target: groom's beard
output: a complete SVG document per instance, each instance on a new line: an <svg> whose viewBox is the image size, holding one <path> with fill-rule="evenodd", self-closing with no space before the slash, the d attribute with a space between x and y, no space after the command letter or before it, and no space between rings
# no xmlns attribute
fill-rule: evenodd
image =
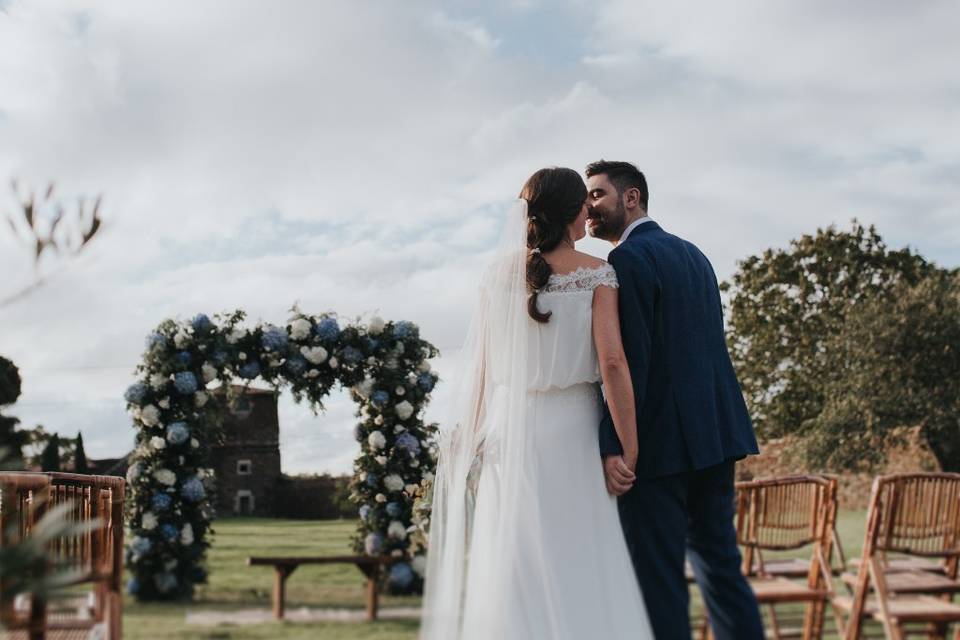
<svg viewBox="0 0 960 640"><path fill-rule="evenodd" d="M626 211L622 201L617 204L616 210L612 211L595 207L588 213L588 233L593 237L612 242L617 241L620 237L626 225Z"/></svg>

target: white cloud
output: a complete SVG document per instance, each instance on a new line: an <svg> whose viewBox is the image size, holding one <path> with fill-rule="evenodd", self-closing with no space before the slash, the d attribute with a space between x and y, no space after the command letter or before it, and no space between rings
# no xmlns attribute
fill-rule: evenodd
<svg viewBox="0 0 960 640"><path fill-rule="evenodd" d="M737 3L735 10L692 3L493 3L480 12L467 4L272 3L191 4L120 3L103 0L13 0L0 11L0 184L15 176L37 187L55 178L65 199L104 192L106 227L88 253L29 298L0 312L0 351L22 366L26 392L12 414L69 433L82 427L93 456L120 455L133 438L120 398L130 380L146 333L163 318L243 307L255 319L279 321L296 300L307 312L338 311L348 318L370 312L417 321L429 339L449 351L463 339L475 279L507 205L530 173L544 165L582 166L600 157L635 160L651 183L651 213L667 227L701 245L724 278L738 259L829 223L854 217L876 223L891 246L908 243L952 267L960 263L960 187L954 178L960 163L960 81L953 70L956 11L952 3ZM331 399L327 416L317 419L285 398L282 403L284 465L289 471L348 471L354 451L351 402L345 396ZM0 297L32 277L32 264L7 234L0 233ZM448 391L441 384L431 415L440 420ZM456 368L455 359L440 359L445 380ZM585 250L603 256L604 243L587 240ZM13 209L8 195L0 188L0 213Z"/></svg>

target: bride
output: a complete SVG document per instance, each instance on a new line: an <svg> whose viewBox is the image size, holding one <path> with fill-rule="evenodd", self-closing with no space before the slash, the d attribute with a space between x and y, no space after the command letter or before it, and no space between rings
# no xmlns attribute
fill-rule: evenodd
<svg viewBox="0 0 960 640"><path fill-rule="evenodd" d="M463 353L467 359L457 390L454 418L441 429L439 463L435 482L421 639L430 640L653 638L618 516L616 499L607 493L597 444L602 402L597 383L602 380L630 474L638 455L633 393L620 338L616 274L608 263L575 250L574 243L585 236L587 191L579 174L569 168L547 168L536 172L525 182L517 206L510 212L496 255L481 280L478 305Z"/></svg>

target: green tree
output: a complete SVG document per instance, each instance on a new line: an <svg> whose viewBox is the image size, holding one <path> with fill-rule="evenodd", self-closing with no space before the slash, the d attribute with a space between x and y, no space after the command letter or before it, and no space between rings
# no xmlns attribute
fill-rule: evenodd
<svg viewBox="0 0 960 640"><path fill-rule="evenodd" d="M0 414L0 449L6 453L6 465L10 468L22 468L24 463L22 455L22 447L26 443L27 435L23 432L16 429L19 422L17 418ZM18 369L12 361L0 356L0 408L15 403L21 394L21 380Z"/></svg>
<svg viewBox="0 0 960 640"><path fill-rule="evenodd" d="M83 443L82 433L79 432L75 441L75 448L73 458L73 462L74 472L80 474L89 474L90 470Z"/></svg>
<svg viewBox="0 0 960 640"><path fill-rule="evenodd" d="M58 434L53 434L47 443L41 455L41 470L47 472L56 472L61 470L59 438Z"/></svg>
<svg viewBox="0 0 960 640"><path fill-rule="evenodd" d="M808 459L836 469L863 468L882 461L889 444L903 433L900 427L919 427L922 437L944 470L960 472L960 298L960 274L939 271L913 286L901 282L886 298L876 297L847 307L843 328L826 342L826 350L834 364L824 382L824 410L809 423L804 444Z"/></svg>
<svg viewBox="0 0 960 640"><path fill-rule="evenodd" d="M792 241L786 250L771 249L742 261L732 280L721 285L729 297L728 342L732 358L758 433L764 439L801 431L807 423L821 415L827 398L825 384L835 366L826 345L843 330L849 308L865 300L885 300L899 283L913 285L937 269L909 249L889 250L872 225L866 228L854 219L850 231L839 231L832 226Z"/></svg>

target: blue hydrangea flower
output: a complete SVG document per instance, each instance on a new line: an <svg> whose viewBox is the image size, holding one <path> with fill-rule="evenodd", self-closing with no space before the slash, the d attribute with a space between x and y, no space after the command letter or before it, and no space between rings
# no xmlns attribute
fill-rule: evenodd
<svg viewBox="0 0 960 640"><path fill-rule="evenodd" d="M239 373L242 378L249 379L253 379L260 375L261 372L259 363L255 361L252 361L240 367Z"/></svg>
<svg viewBox="0 0 960 640"><path fill-rule="evenodd" d="M352 346L348 346L342 350L342 357L344 361L351 364L355 364L362 360L363 354L360 350Z"/></svg>
<svg viewBox="0 0 960 640"><path fill-rule="evenodd" d="M187 441L190 435L190 430L188 425L184 422L174 422L168 426L166 433L166 438L169 443L176 445L180 445Z"/></svg>
<svg viewBox="0 0 960 640"><path fill-rule="evenodd" d="M195 393L198 389L198 383L194 373L187 371L189 372L180 372L175 374L174 385L178 392L184 395L189 395Z"/></svg>
<svg viewBox="0 0 960 640"><path fill-rule="evenodd" d="M389 502L386 506L386 511L387 515L393 518L397 518L402 514L403 510L402 506L396 502Z"/></svg>
<svg viewBox="0 0 960 640"><path fill-rule="evenodd" d="M178 538L180 534L179 528L174 525L169 523L165 523L160 527L160 531L161 535L164 539L168 541L172 541Z"/></svg>
<svg viewBox="0 0 960 640"><path fill-rule="evenodd" d="M338 323L335 318L324 318L315 326L314 330L315 334L323 340L335 340L339 335L340 331Z"/></svg>
<svg viewBox="0 0 960 640"><path fill-rule="evenodd" d="M395 444L395 448L407 451L409 454L414 456L419 454L421 448L419 442L416 437L415 437L408 432L404 432L397 437Z"/></svg>
<svg viewBox="0 0 960 640"><path fill-rule="evenodd" d="M174 590L177 586L178 582L176 576L168 572L161 573L155 574L154 579L155 585L158 591L162 593L168 593Z"/></svg>
<svg viewBox="0 0 960 640"><path fill-rule="evenodd" d="M163 512L170 508L173 499L166 493L158 493L153 495L151 502L151 506L154 511Z"/></svg>
<svg viewBox="0 0 960 640"><path fill-rule="evenodd" d="M428 373L422 373L418 378L417 383L420 388L429 393L434 388L436 380L435 380L434 376Z"/></svg>
<svg viewBox="0 0 960 640"><path fill-rule="evenodd" d="M404 338L414 336L417 330L417 326L408 321L400 321L395 324L393 330L394 335L399 338Z"/></svg>
<svg viewBox="0 0 960 640"><path fill-rule="evenodd" d="M124 397L127 402L138 406L142 405L149 390L149 387L143 383L139 382L129 386L125 393Z"/></svg>
<svg viewBox="0 0 960 640"><path fill-rule="evenodd" d="M128 580L126 585L126 589L127 593L131 595L135 595L139 592L140 588L140 584L138 578L133 577Z"/></svg>
<svg viewBox="0 0 960 640"><path fill-rule="evenodd" d="M228 359L228 355L225 351L221 350L216 350L212 356L212 360L216 365L221 366L226 363Z"/></svg>
<svg viewBox="0 0 960 640"><path fill-rule="evenodd" d="M288 343L288 336L286 331L275 326L269 326L264 331L261 340L264 349L268 351L281 351L287 347Z"/></svg>
<svg viewBox="0 0 960 640"><path fill-rule="evenodd" d="M166 348L167 344L167 340L165 336L155 332L148 335L146 339L146 346L148 351L160 348Z"/></svg>
<svg viewBox="0 0 960 640"><path fill-rule="evenodd" d="M190 322L196 333L202 333L212 329L214 325L208 316L202 313L196 315Z"/></svg>
<svg viewBox="0 0 960 640"><path fill-rule="evenodd" d="M180 490L181 495L187 501L195 503L201 501L205 496L205 489L201 480L196 477L191 477L182 483Z"/></svg>
<svg viewBox="0 0 960 640"><path fill-rule="evenodd" d="M400 589L406 589L411 585L414 579L414 574L412 568L406 563L396 563L391 568L389 574L389 580L392 585Z"/></svg>
<svg viewBox="0 0 960 640"><path fill-rule="evenodd" d="M144 555L150 551L152 544L149 538L137 536L130 541L130 550L136 555L140 556Z"/></svg>
<svg viewBox="0 0 960 640"><path fill-rule="evenodd" d="M298 377L307 369L308 363L302 356L296 356L286 360L285 365L286 370L293 376Z"/></svg>
<svg viewBox="0 0 960 640"><path fill-rule="evenodd" d="M379 480L378 476L376 474L368 472L365 481L366 485L370 488L375 488L378 486Z"/></svg>
<svg viewBox="0 0 960 640"><path fill-rule="evenodd" d="M366 535L364 542L364 549L368 555L376 555L382 550L383 540L382 536L379 534L374 532Z"/></svg>
<svg viewBox="0 0 960 640"><path fill-rule="evenodd" d="M389 395L387 391L381 390L377 390L371 394L370 401L373 406L379 409L385 406L389 400Z"/></svg>
<svg viewBox="0 0 960 640"><path fill-rule="evenodd" d="M189 365L192 359L190 353L186 351L181 351L176 354L176 361L181 365L185 367Z"/></svg>
<svg viewBox="0 0 960 640"><path fill-rule="evenodd" d="M359 508L359 516L362 520L366 521L370 514L371 509L370 506L365 504Z"/></svg>

